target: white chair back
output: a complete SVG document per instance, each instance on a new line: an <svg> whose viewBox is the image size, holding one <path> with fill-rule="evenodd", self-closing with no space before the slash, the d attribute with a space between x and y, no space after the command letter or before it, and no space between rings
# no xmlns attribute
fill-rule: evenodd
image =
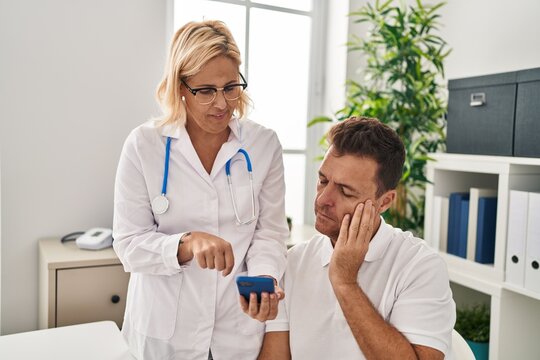
<svg viewBox="0 0 540 360"><path fill-rule="evenodd" d="M475 360L475 357L471 349L463 337L454 329L452 332L452 342L450 356L449 358L455 360Z"/></svg>

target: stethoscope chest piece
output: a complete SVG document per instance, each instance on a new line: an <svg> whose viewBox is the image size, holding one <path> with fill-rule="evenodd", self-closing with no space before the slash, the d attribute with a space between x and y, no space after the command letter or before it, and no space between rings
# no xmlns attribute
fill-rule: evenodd
<svg viewBox="0 0 540 360"><path fill-rule="evenodd" d="M167 210L169 206L169 202L165 195L163 194L156 196L152 201L151 206L154 213L159 215L164 214Z"/></svg>

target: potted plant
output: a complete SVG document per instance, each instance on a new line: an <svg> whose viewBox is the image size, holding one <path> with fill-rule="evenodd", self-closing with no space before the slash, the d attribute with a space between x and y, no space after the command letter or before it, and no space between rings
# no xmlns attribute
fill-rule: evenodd
<svg viewBox="0 0 540 360"><path fill-rule="evenodd" d="M490 312L489 307L485 304L477 304L475 305L461 308L457 310L455 329L467 342L471 348L477 360L487 360L489 352L490 319Z"/></svg>
<svg viewBox="0 0 540 360"><path fill-rule="evenodd" d="M356 18L355 23L366 23L369 27L369 32L364 36L354 36L348 44L349 50L358 54L367 64L359 71L363 78L359 81L349 80L347 84L347 99L345 107L337 112L334 119L324 116L313 119L308 126L323 122L341 121L351 116L362 116L375 117L395 129L404 142L407 153L403 176L397 189L398 195L393 207L384 214L385 220L397 227L412 231L419 236L423 236L424 200L424 191L427 180L424 171L428 158L427 154L442 149L445 139L444 130L445 126L446 98L443 87L440 83L444 76L443 61L449 53L444 40L437 35L439 16L436 11L445 3L433 5L424 5L421 0L417 0L415 6L408 6L401 1L395 6L393 0L382 2L376 0L373 5L369 2L349 15Z"/></svg>

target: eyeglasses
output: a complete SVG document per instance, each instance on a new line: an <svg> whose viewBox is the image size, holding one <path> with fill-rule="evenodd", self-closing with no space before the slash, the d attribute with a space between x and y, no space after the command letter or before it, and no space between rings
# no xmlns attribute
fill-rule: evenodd
<svg viewBox="0 0 540 360"><path fill-rule="evenodd" d="M207 105L213 102L216 98L218 91L222 91L225 99L229 101L233 101L238 99L241 95L244 90L247 86L247 82L241 73L239 73L243 83L233 84L227 85L221 88L211 87L192 88L182 79L181 81L186 87L195 97L196 101L201 105Z"/></svg>

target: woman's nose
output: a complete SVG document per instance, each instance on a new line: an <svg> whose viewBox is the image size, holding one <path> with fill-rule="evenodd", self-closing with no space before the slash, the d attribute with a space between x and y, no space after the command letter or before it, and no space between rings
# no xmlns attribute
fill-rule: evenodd
<svg viewBox="0 0 540 360"><path fill-rule="evenodd" d="M227 106L227 102L224 96L224 94L223 90L218 90L216 94L216 97L213 103L213 106L218 108L223 109Z"/></svg>

